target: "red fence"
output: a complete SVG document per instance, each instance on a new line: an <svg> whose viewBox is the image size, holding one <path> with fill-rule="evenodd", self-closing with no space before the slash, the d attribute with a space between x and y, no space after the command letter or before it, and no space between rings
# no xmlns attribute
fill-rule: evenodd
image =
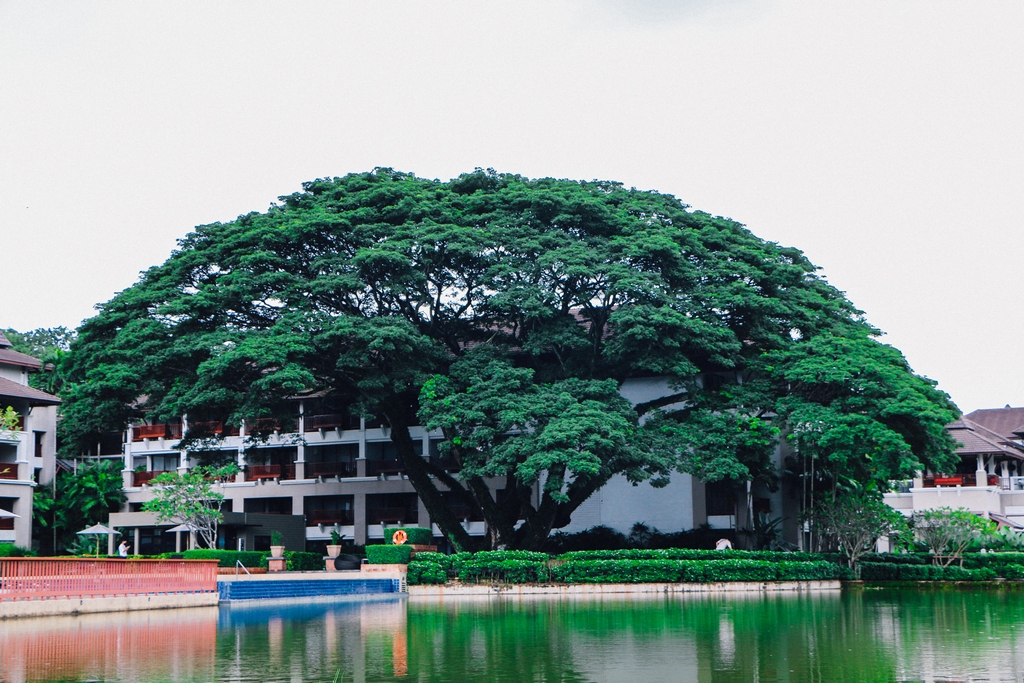
<svg viewBox="0 0 1024 683"><path fill-rule="evenodd" d="M145 595L158 594L216 592L217 564L216 560L138 560L59 558L1 558L0 563L0 601L24 599L52 599L72 597Z"/></svg>

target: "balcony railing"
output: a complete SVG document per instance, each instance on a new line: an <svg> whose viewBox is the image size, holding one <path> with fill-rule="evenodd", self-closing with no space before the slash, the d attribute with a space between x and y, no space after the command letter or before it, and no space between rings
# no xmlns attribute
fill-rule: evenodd
<svg viewBox="0 0 1024 683"><path fill-rule="evenodd" d="M379 508L377 509L368 511L368 523L373 524L397 523L402 522L414 522L417 515L404 508Z"/></svg>
<svg viewBox="0 0 1024 683"><path fill-rule="evenodd" d="M133 428L133 441L141 441L148 438L163 438L166 436L167 424L154 424L152 425L138 425Z"/></svg>
<svg viewBox="0 0 1024 683"><path fill-rule="evenodd" d="M252 433L260 433L281 432L281 426L276 418L260 418L258 419L247 422L247 432Z"/></svg>
<svg viewBox="0 0 1024 683"><path fill-rule="evenodd" d="M324 463L307 463L306 472L307 478L322 477L339 477L344 478L356 476L356 465L352 462L328 462Z"/></svg>
<svg viewBox="0 0 1024 683"><path fill-rule="evenodd" d="M400 461L394 460L367 460L366 465L366 470L367 476L372 476L398 474L404 474L405 470L404 466Z"/></svg>
<svg viewBox="0 0 1024 683"><path fill-rule="evenodd" d="M304 420L304 431L308 432L317 431L323 429L337 429L348 430L360 428L360 419L351 415L339 414L307 415Z"/></svg>
<svg viewBox="0 0 1024 683"><path fill-rule="evenodd" d="M4 463L0 465L0 480L18 480L18 467L17 463Z"/></svg>
<svg viewBox="0 0 1024 683"><path fill-rule="evenodd" d="M351 510L314 510L306 513L307 526L328 525L332 525L336 524L343 525L350 525L354 524L354 512Z"/></svg>
<svg viewBox="0 0 1024 683"><path fill-rule="evenodd" d="M182 438L182 425L178 423L166 424L138 425L133 428L133 441L141 441L145 439L157 439L161 438L178 439Z"/></svg>
<svg viewBox="0 0 1024 683"><path fill-rule="evenodd" d="M249 481L264 479L295 480L295 468L294 464L288 464L286 465L250 465L245 467L245 478Z"/></svg>
<svg viewBox="0 0 1024 683"><path fill-rule="evenodd" d="M132 480L133 486L138 487L142 486L144 484L148 484L158 476L165 473L167 471L136 471L132 473Z"/></svg>
<svg viewBox="0 0 1024 683"><path fill-rule="evenodd" d="M239 435L239 429L237 426L227 425L220 421L208 421L200 422L190 423L190 432L194 430L198 434L202 435L223 436L235 436Z"/></svg>
<svg viewBox="0 0 1024 683"><path fill-rule="evenodd" d="M926 475L923 479L923 487L928 488L961 486L966 487L975 487L977 482L976 475L972 474L959 474L957 475ZM987 478L987 486L1001 486L1000 479L998 475L990 474Z"/></svg>

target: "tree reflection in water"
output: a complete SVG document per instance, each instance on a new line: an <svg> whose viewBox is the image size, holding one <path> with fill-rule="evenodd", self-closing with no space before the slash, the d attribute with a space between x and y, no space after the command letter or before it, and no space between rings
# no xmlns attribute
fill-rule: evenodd
<svg viewBox="0 0 1024 683"><path fill-rule="evenodd" d="M201 681L330 682L340 670L345 682L374 683L381 681L551 683L749 682L1022 680L1024 669L1018 632L1024 622L1024 594L1012 589L930 591L858 591L795 595L677 596L607 596L602 599L566 598L397 599L331 604L207 608L0 622L0 681Z"/></svg>

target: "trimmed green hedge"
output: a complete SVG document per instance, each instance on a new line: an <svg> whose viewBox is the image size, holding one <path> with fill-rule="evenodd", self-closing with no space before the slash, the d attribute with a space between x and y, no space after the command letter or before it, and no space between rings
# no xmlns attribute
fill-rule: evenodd
<svg viewBox="0 0 1024 683"><path fill-rule="evenodd" d="M578 560L694 560L711 561L734 560L751 560L773 562L816 562L828 559L825 555L812 553L794 552L727 550L705 550L678 548L652 550L646 549L635 549L592 551L574 551L563 554L557 558L565 561Z"/></svg>
<svg viewBox="0 0 1024 683"><path fill-rule="evenodd" d="M458 575L460 580L464 583L477 583L482 581L519 584L526 583L545 582L549 580L549 575L546 561L537 561L514 559L477 559L461 564Z"/></svg>
<svg viewBox="0 0 1024 683"><path fill-rule="evenodd" d="M962 568L956 565L949 566L945 568L933 565L866 562L860 564L860 575L862 580L869 581L978 581L994 579L1001 575L995 570L987 567L973 569ZM1010 574L1017 574L1024 579L1024 567L1009 565L1008 569ZM1006 578L1018 578L1018 576L1006 576Z"/></svg>
<svg viewBox="0 0 1024 683"><path fill-rule="evenodd" d="M264 551L243 551L200 549L194 549L181 552L182 559L214 559L219 560L219 567L234 567L237 561L241 561L242 565L250 568L264 566L263 559L270 554Z"/></svg>
<svg viewBox="0 0 1024 683"><path fill-rule="evenodd" d="M555 580L566 583L649 583L653 582L676 583L703 583L741 581L818 580L847 578L850 571L840 566L826 561L786 562L737 559L732 560L572 560L553 568L551 572Z"/></svg>
<svg viewBox="0 0 1024 683"><path fill-rule="evenodd" d="M420 527L390 527L384 529L384 538L385 544L391 545L393 542L392 538L395 531L402 529L407 533L408 538L405 544L414 545L433 545L433 533L430 528Z"/></svg>
<svg viewBox="0 0 1024 683"><path fill-rule="evenodd" d="M458 578L466 582L493 581L511 583L555 581L565 583L606 583L763 581L853 579L853 572L843 565L844 559L834 554L788 553L764 551L713 551L682 549L651 550L579 551L563 554L552 563L544 553L520 551L499 551L446 555L439 553L418 553L415 558L417 583L440 583L442 575L449 579ZM964 566L934 567L931 556L926 553L865 555L860 565L862 579L869 581L978 581L999 578L1024 580L1024 553L969 553L964 556Z"/></svg>
<svg viewBox="0 0 1024 683"><path fill-rule="evenodd" d="M368 545L366 548L366 556L370 564L409 564L412 548L408 545Z"/></svg>
<svg viewBox="0 0 1024 683"><path fill-rule="evenodd" d="M417 559L410 562L408 566L407 583L411 585L434 584L443 584L447 581L448 576L444 569L437 563L433 562L422 562Z"/></svg>
<svg viewBox="0 0 1024 683"><path fill-rule="evenodd" d="M285 550L282 557L286 560L286 571L310 571L325 570L323 556L319 554L297 551L289 551ZM269 567L270 554L265 554L261 562L261 567Z"/></svg>

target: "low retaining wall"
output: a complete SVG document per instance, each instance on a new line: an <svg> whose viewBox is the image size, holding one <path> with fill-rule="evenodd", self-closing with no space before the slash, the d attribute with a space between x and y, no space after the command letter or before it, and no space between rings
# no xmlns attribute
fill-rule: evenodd
<svg viewBox="0 0 1024 683"><path fill-rule="evenodd" d="M457 584L408 586L409 598L436 598L470 596L573 595L650 594L693 593L736 593L794 591L800 592L841 590L841 582L837 580L816 581L691 583L670 583L537 585L525 584Z"/></svg>
<svg viewBox="0 0 1024 683"><path fill-rule="evenodd" d="M181 608L187 607L214 606L218 605L218 596L216 592L203 593L104 597L91 597L59 599L7 601L0 601L0 619L96 613Z"/></svg>

